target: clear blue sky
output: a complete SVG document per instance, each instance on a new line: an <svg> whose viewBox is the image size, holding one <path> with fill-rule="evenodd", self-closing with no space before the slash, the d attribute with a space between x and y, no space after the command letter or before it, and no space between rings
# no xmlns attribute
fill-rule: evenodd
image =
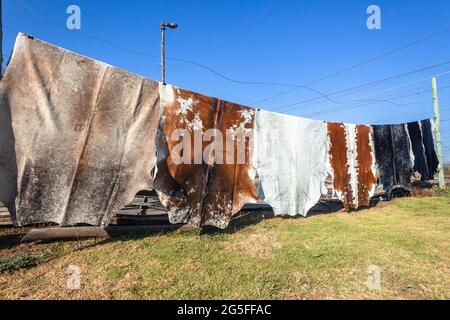
<svg viewBox="0 0 450 320"><path fill-rule="evenodd" d="M160 79L159 58L160 42L159 21L176 21L180 28L167 31L167 57L192 60L212 68L235 80L259 82L278 82L303 84L364 61L450 27L450 0L420 1L416 0L382 1L347 0L180 0L163 1L149 0L98 0L94 1L38 0L18 0L45 16L48 20L31 13L12 0L3 0L3 24L15 31L4 29L4 56L10 55L17 31L22 31L75 52L97 59L156 80ZM433 75L450 71L450 63L443 66L331 97L334 102L323 98L282 109L282 106L317 97L315 93L303 88L256 105L262 109L279 111L318 119L362 123L393 123L431 117L433 110L430 80L404 85ZM450 31L436 37L335 77L312 84L312 88L326 94L444 62L450 61ZM167 64L167 82L192 90L246 105L289 89L290 87L235 84L193 65L169 60ZM81 7L82 32L117 43L125 47L154 55L154 58L133 54L108 44L87 38L51 23L48 19L64 26L67 18L66 9L71 3ZM439 93L442 119L450 119L450 86L450 73L438 77L438 87L444 87ZM369 30L366 26L366 9L371 3L381 7L382 30ZM442 123L444 148L450 148L450 120ZM445 159L450 161L450 149L444 149ZM351 104L355 105L367 104L347 110L342 108ZM335 112L324 112L336 107L342 109Z"/></svg>

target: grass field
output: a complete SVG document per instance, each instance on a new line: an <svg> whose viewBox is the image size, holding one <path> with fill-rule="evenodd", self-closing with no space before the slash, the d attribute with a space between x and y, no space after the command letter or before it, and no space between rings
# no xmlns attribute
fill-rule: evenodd
<svg viewBox="0 0 450 320"><path fill-rule="evenodd" d="M215 299L450 299L450 194L447 192L433 197L397 199L389 203L381 203L377 207L348 214L343 212L295 219L276 218L238 227L237 230L217 233L182 232L126 236L116 238L64 243L2 245L0 253L0 298L5 299L98 299ZM81 288L77 290L66 289L69 265L77 265L81 271ZM379 266L381 273L381 289L369 290L367 286L368 269L371 265Z"/></svg>

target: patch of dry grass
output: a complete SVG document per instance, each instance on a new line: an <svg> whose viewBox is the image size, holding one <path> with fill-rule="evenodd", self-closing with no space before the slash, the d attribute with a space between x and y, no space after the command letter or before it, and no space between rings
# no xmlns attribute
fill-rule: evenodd
<svg viewBox="0 0 450 320"><path fill-rule="evenodd" d="M125 236L81 245L77 243L53 244L60 246L60 254L52 260L31 268L0 274L0 298L9 299L217 299L450 299L450 198L448 192L432 197L397 199L373 208L352 213L341 213L313 216L306 219L270 219L244 228L234 233L201 233L196 232ZM68 268L72 264L81 269L81 289L67 290ZM371 290L367 287L368 269L373 264L381 269L381 290ZM18 245L13 254L18 253L38 245Z"/></svg>
<svg viewBox="0 0 450 320"><path fill-rule="evenodd" d="M228 251L233 252L243 253L248 255L253 258L272 258L273 254L272 253L273 249L281 249L283 246L281 242L277 240L276 234L272 233L270 234L250 234L245 236L244 239L235 241L223 241L223 248Z"/></svg>

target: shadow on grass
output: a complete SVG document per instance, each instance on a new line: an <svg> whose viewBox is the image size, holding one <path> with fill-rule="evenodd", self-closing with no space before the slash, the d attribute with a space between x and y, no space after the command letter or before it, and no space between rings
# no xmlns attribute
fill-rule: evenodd
<svg viewBox="0 0 450 320"><path fill-rule="evenodd" d="M275 217L273 209L268 205L261 205L261 209L254 211L247 211L243 210L237 217L232 220L227 228L223 230L213 227L204 227L201 233L210 234L228 234L237 232L250 226L255 225L267 219L270 219ZM345 211L342 201L335 199L328 200L322 199L308 211L306 217L298 215L296 216L278 216L282 219L306 219L313 216L332 214ZM347 213L356 213L362 210L377 207L380 203L388 201L386 194L382 194L373 197L370 201L369 206L362 206L357 209L352 209ZM400 187L392 190L391 199L396 198L407 197L411 195L410 191ZM425 186L419 186L422 188L430 188L430 183Z"/></svg>
<svg viewBox="0 0 450 320"><path fill-rule="evenodd" d="M274 213L271 207L262 205L255 207L245 208L232 220L227 228L223 230L212 227L206 227L202 229L192 229L189 231L182 231L178 229L166 230L159 230L156 228L151 231L133 231L124 233L108 232L109 238L97 238L94 240L87 240L73 239L68 241L63 242L70 245L68 250L61 253L45 246L39 247L40 251L30 252L18 252L8 257L0 258L0 274L6 272L11 272L21 269L28 269L62 256L73 252L82 251L87 249L112 243L133 241L148 238L174 234L199 235L209 235L232 234L258 224L268 219L275 218ZM17 228L13 229L9 232L7 227L0 227L0 250L7 250L20 245L22 236L31 228ZM309 211L308 216L314 216L326 214L332 214L344 210L341 201L329 200L327 201L320 201ZM375 207L380 203L384 201L383 197L375 197L371 200L369 208ZM404 190L400 190L395 193L395 197L401 197L410 194ZM304 219L305 217L282 217L280 219ZM48 243L53 243L56 241L50 241L39 242L38 245ZM39 225L33 227L44 227L50 225ZM448 191L442 194L448 195ZM69 244L73 241L73 246Z"/></svg>
<svg viewBox="0 0 450 320"><path fill-rule="evenodd" d="M273 210L269 205L246 205L231 221L228 227L222 230L211 226L207 226L200 229L190 228L187 229L182 226L172 226L168 230L163 228L169 226L150 225L142 226L136 225L123 228L120 227L106 228L108 238L96 238L100 240L93 243L79 245L73 250L77 251L111 242L139 240L150 237L155 237L170 234L184 233L189 234L196 233L200 235L230 234L235 233L247 228L258 224L267 219L271 219L275 217ZM308 213L308 217L333 213L340 212L344 210L342 202L337 200L320 200ZM22 235L18 235L0 236L0 250L10 248L20 244ZM386 200L385 195L372 198L369 206L350 211L350 213L354 213L360 210L375 207L380 203ZM398 189L393 192L393 197L401 197L409 195L409 191L403 189ZM308 218L301 216L280 216L279 219L303 219ZM81 239L64 239L65 243L73 240L78 241ZM56 240L49 240L44 242L53 242Z"/></svg>
<svg viewBox="0 0 450 320"><path fill-rule="evenodd" d="M17 246L21 244L21 240L24 235L28 232L29 228L15 228L11 226L0 226L0 250L10 249Z"/></svg>
<svg viewBox="0 0 450 320"><path fill-rule="evenodd" d="M82 243L77 246L76 251L111 242L138 240L145 238L170 234L183 233L187 234L196 233L200 235L229 234L235 233L247 228L258 224L265 220L274 218L275 216L272 208L267 205L259 205L250 209L245 209L239 212L237 216L231 220L229 225L225 230L210 226L206 226L202 228L185 228L181 225L166 230L162 228L166 226L141 226L129 226L125 228L117 227L105 228L108 238L97 238L101 240L94 243L86 244ZM342 210L342 203L334 201L319 202L309 213L309 215L329 214ZM28 229L11 235L4 236L0 236L0 250L10 249L21 244L21 239ZM81 242L75 237L63 239L66 242ZM51 243L62 240L51 240L39 241L40 244ZM302 219L306 217L280 217L284 219ZM33 227L44 227L42 225ZM147 229L152 228L152 230Z"/></svg>

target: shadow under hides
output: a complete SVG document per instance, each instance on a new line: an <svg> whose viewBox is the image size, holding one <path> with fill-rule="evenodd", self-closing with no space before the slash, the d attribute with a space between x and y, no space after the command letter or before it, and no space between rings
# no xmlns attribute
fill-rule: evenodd
<svg viewBox="0 0 450 320"><path fill-rule="evenodd" d="M8 210L11 216L11 221L16 222L16 215L15 200L18 192L17 185L17 179L18 173L15 144L15 139L12 124L12 118L9 100L6 92L9 91L4 88L2 82L0 92L0 202L4 203Z"/></svg>

